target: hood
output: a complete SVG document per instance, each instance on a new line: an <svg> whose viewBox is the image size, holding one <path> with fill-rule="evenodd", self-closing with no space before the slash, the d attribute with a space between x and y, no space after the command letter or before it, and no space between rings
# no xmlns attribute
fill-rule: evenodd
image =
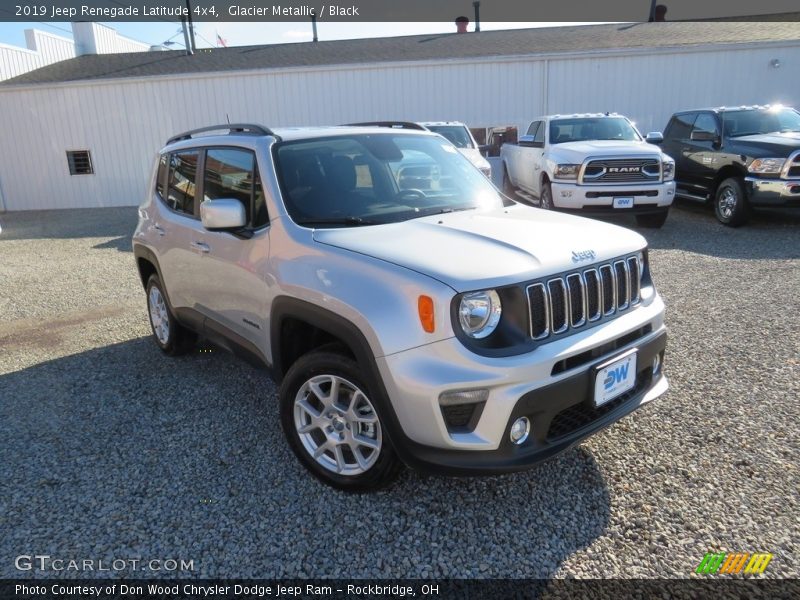
<svg viewBox="0 0 800 600"><path fill-rule="evenodd" d="M487 160L483 157L478 149L474 148L459 148L458 151L467 158L468 158L473 165L480 169L489 169L490 165Z"/></svg>
<svg viewBox="0 0 800 600"><path fill-rule="evenodd" d="M765 157L769 156L782 157L786 157L792 152L800 148L800 132L785 132L781 133L759 134L729 138L728 137L726 146L735 145L739 151L744 148L752 149L748 154L753 154L757 157Z"/></svg>
<svg viewBox="0 0 800 600"><path fill-rule="evenodd" d="M345 249L396 264L435 278L459 292L489 288L525 281L575 268L571 253L592 250L596 255L594 260L578 263L582 267L644 248L646 243L643 237L633 231L598 221L518 205L512 207L481 211L475 210L425 217L399 223L362 227L314 230L313 239L317 242Z"/></svg>
<svg viewBox="0 0 800 600"><path fill-rule="evenodd" d="M553 145L549 148L551 155L556 155L576 164L581 164L585 158L595 156L612 157L616 156L625 157L632 155L647 156L658 158L662 155L662 151L657 147L644 141L639 142L606 140L590 140L586 141L567 142Z"/></svg>

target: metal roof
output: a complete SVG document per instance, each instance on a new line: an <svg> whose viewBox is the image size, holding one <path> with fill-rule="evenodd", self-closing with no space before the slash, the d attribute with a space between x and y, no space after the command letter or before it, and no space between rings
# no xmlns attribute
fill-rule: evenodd
<svg viewBox="0 0 800 600"><path fill-rule="evenodd" d="M192 56L178 51L85 55L50 65L5 81L0 85L39 84L77 81L242 71L253 70L413 61L442 61L462 59L636 49L703 46L711 44L800 41L800 22L667 22L663 23L637 23L522 29L460 34L453 33L237 47L199 50Z"/></svg>

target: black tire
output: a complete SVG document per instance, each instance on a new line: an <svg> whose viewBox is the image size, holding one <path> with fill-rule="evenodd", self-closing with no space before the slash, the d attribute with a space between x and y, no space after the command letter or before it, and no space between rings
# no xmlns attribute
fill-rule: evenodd
<svg viewBox="0 0 800 600"><path fill-rule="evenodd" d="M548 180L544 180L542 183L540 195L540 208L547 210L554 210L554 206L552 196L552 188L550 183Z"/></svg>
<svg viewBox="0 0 800 600"><path fill-rule="evenodd" d="M373 491L386 486L396 480L403 468L391 445L377 404L372 400L375 396L374 389L353 359L326 347L304 355L291 366L279 388L281 424L290 447L305 468L326 485L349 492ZM337 379L340 392L334 400L335 408L310 391L310 383L317 379L320 391L328 378ZM296 401L301 398L317 413L317 418L325 418L326 428L313 425L301 435L299 430L304 419L312 420L311 413L302 408L296 408ZM367 448L367 457L359 449L353 450L348 441L355 440L356 427L361 428L358 439L368 438L373 444L377 440L378 449ZM355 411L356 397L361 404L360 416L366 419L374 419L373 423L361 425L350 419L348 407ZM339 449L338 455L331 449L323 450L319 459L312 455L312 448L319 450L337 435L341 437L341 441L332 441ZM338 465L339 456L351 473L335 472L334 461ZM355 455L356 450L368 466L362 469L361 462ZM332 385L325 391L332 396ZM341 425L341 429L334 430L334 425ZM328 414L335 415L333 419L327 419ZM359 390L364 397L356 395Z"/></svg>
<svg viewBox="0 0 800 600"><path fill-rule="evenodd" d="M175 318L170 307L162 284L157 274L152 274L148 280L146 288L147 298L148 315L155 342L166 354L173 356L184 354L192 349L197 339L195 334L181 325ZM158 304L153 295L156 290L163 304L163 311L155 308ZM166 319L166 336L163 330L157 333L157 327ZM162 314L154 317L154 309Z"/></svg>
<svg viewBox="0 0 800 600"><path fill-rule="evenodd" d="M503 173L503 191L504 195L513 200L517 200L517 193L516 195L517 188L513 184L509 176L508 172L507 167L504 166Z"/></svg>
<svg viewBox="0 0 800 600"><path fill-rule="evenodd" d="M716 217L721 223L727 226L736 227L743 225L749 220L750 214L750 206L745 191L742 178L734 177L723 180L717 188L714 198L714 209Z"/></svg>
<svg viewBox="0 0 800 600"><path fill-rule="evenodd" d="M642 228L650 228L657 229L662 228L666 221L668 216L669 210L667 209L656 213L637 215L636 216L637 225Z"/></svg>

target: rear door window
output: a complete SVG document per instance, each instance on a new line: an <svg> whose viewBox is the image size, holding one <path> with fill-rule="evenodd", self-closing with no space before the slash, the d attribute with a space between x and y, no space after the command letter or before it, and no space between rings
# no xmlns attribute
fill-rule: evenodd
<svg viewBox="0 0 800 600"><path fill-rule="evenodd" d="M697 113L689 113L685 114L675 115L670 122L665 133L665 138L684 140L688 140L695 120L697 116Z"/></svg>
<svg viewBox="0 0 800 600"><path fill-rule="evenodd" d="M700 132L719 134L716 120L712 114L708 113L700 113L696 119L692 131L702 131Z"/></svg>

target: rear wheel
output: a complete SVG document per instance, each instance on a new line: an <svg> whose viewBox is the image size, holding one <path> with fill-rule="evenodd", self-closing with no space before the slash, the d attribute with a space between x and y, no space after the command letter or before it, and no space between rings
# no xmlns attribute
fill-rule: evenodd
<svg viewBox="0 0 800 600"><path fill-rule="evenodd" d="M732 227L737 227L746 223L749 218L750 209L744 188L742 179L737 177L726 179L720 183L715 194L714 203L715 214L717 218L722 224Z"/></svg>
<svg viewBox="0 0 800 600"><path fill-rule="evenodd" d="M662 228L666 221L668 216L668 209L656 213L637 215L636 216L637 225L642 228Z"/></svg>
<svg viewBox="0 0 800 600"><path fill-rule="evenodd" d="M148 313L152 331L156 342L161 349L168 355L177 355L186 353L191 349L196 340L195 334L182 326L175 318L167 302L163 287L157 275L153 273L148 280L146 289L148 301Z"/></svg>
<svg viewBox="0 0 800 600"><path fill-rule="evenodd" d="M330 486L347 491L370 491L387 485L396 479L403 467L388 441L380 414L369 387L356 362L349 357L322 349L306 354L296 361L289 370L280 388L280 406L282 426L289 445L302 464L316 477Z"/></svg>

